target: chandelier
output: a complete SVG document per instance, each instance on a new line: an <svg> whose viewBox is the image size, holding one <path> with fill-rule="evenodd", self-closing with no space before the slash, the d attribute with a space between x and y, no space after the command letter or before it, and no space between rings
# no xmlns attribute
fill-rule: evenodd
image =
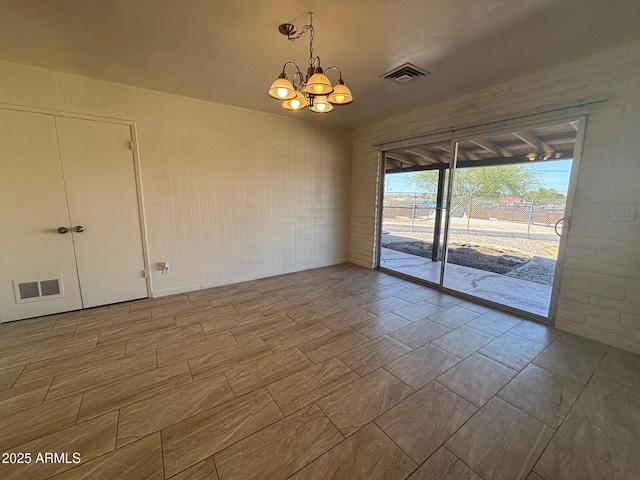
<svg viewBox="0 0 640 480"><path fill-rule="evenodd" d="M316 113L326 113L332 111L335 105L344 105L352 102L354 98L349 89L343 81L340 69L335 66L331 66L326 69L327 73L332 70L337 71L339 76L337 83L333 87L320 64L320 57L313 54L314 29L313 24L313 14L311 11L309 24L304 26L298 34L294 25L286 23L279 26L280 33L287 36L288 40L295 41L305 33L310 32L310 41L307 74L304 76L297 64L289 61L284 64L282 72L272 85L268 92L271 97L281 101L284 108L290 110L300 110L306 107ZM290 65L294 66L296 70L290 82L284 70Z"/></svg>

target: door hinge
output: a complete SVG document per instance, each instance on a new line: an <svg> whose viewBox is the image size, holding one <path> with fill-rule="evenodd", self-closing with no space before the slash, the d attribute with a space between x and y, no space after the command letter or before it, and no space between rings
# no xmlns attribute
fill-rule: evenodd
<svg viewBox="0 0 640 480"><path fill-rule="evenodd" d="M142 272L142 278L145 278L146 280L147 276L147 272L148 271L144 270Z"/></svg>
<svg viewBox="0 0 640 480"><path fill-rule="evenodd" d="M133 151L134 149L134 142L132 141L127 142L129 143L128 148L129 146L129 149Z"/></svg>

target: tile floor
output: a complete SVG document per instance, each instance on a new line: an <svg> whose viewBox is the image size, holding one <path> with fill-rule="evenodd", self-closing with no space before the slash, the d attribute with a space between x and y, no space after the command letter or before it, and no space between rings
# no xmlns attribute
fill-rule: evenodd
<svg viewBox="0 0 640 480"><path fill-rule="evenodd" d="M253 479L503 479L637 479L640 471L640 357L445 295L386 274L345 264L169 297L146 300L0 325L0 452L31 453L31 464L0 463L0 479ZM69 462L36 462L38 452L69 453ZM74 451L80 453L81 463L72 463Z"/></svg>

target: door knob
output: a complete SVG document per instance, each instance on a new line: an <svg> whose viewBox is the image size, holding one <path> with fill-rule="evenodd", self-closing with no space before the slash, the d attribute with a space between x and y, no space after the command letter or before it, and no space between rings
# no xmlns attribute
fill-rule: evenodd
<svg viewBox="0 0 640 480"><path fill-rule="evenodd" d="M57 231L60 234L64 234L68 232L68 229L65 227L59 227L58 226Z"/></svg>
<svg viewBox="0 0 640 480"><path fill-rule="evenodd" d="M74 232L81 233L85 231L85 227L79 225L73 228Z"/></svg>

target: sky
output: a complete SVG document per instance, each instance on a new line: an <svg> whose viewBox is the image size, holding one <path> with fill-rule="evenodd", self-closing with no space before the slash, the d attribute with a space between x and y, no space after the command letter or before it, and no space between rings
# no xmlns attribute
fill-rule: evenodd
<svg viewBox="0 0 640 480"><path fill-rule="evenodd" d="M537 172L540 185L547 188L553 188L566 195L568 187L572 160L563 160L555 161L551 160L542 162L526 164L525 169ZM413 173L399 173L385 176L385 192L411 192L415 189L409 185L409 181Z"/></svg>

